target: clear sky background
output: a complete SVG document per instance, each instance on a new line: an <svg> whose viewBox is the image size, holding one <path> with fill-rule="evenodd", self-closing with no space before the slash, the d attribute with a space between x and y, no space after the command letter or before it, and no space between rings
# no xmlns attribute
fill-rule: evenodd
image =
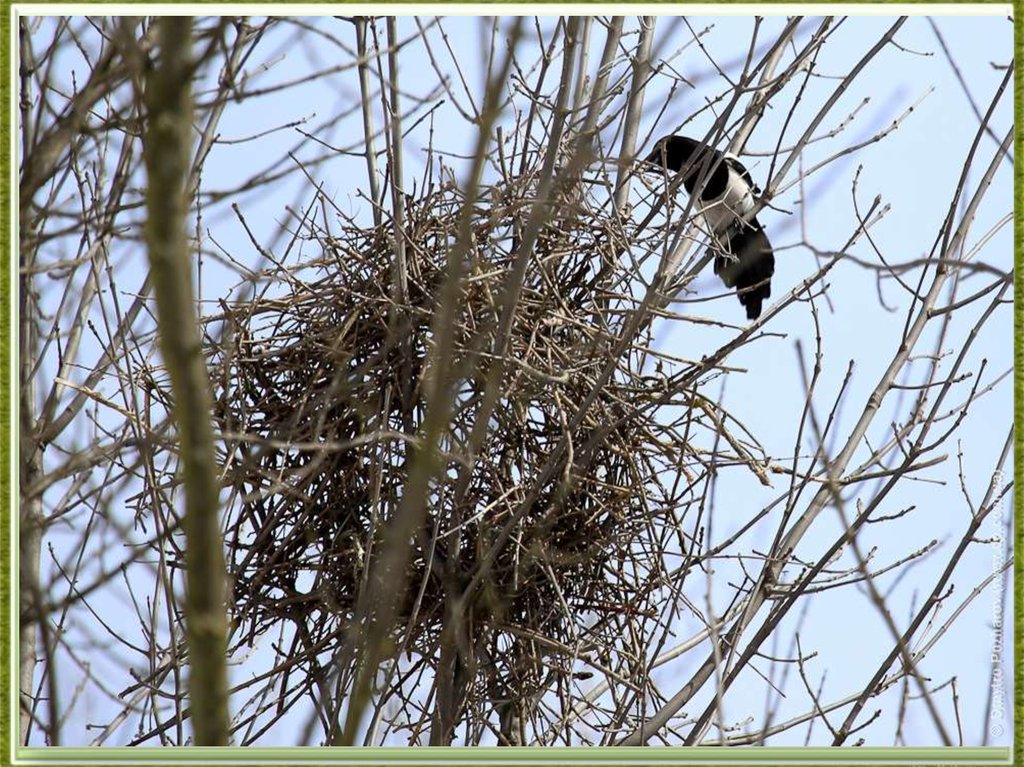
<svg viewBox="0 0 1024 767"><path fill-rule="evenodd" d="M804 168L879 133L913 105L896 130L811 176L777 197L759 217L777 250L772 302L816 270L815 256L802 242L800 220L805 223L807 240L823 251L839 250L856 228L851 187L859 171L857 202L866 211L877 194L889 211L871 231L873 242L891 264L927 257L943 221L979 121L927 18L914 16L899 31L896 42L872 61L825 120L819 134L856 115L840 134L806 147ZM361 151L356 78L349 70L285 92L229 105L204 173L203 191L230 189L291 149L300 160L323 151L299 129L341 150ZM900 341L910 299L891 279L878 288L873 271L842 261L828 276L828 302L817 300L824 353L817 414L822 420L852 361L854 367L835 431L847 434ZM863 551L874 549L876 570L936 541L938 547L912 567L879 578L878 585L887 589L900 627L937 578L970 515L960 490L955 443L948 444L949 460L908 482L886 502L889 514L913 504L917 510L889 523L866 527L859 539ZM796 302L770 324L765 334L730 357L727 363L748 371L727 377L722 404L752 431L772 456L791 456L804 399L799 366L813 366L815 329L809 304ZM669 77L656 77L647 95L641 152L667 132L703 136L715 118L707 111L691 121L691 116L729 86L710 62L712 58L734 81L742 67L754 22L750 16L688 17L692 30L709 29L696 47L686 24L660 20L655 52L694 87L680 87L658 122L654 120L668 90ZM820 653L807 665L827 702L859 692L893 642L863 589L851 588L814 596L800 628L802 648ZM982 385L1006 376L971 408L960 435L966 489L976 504L985 493L1012 419L1012 318L1008 304L980 332L966 369L975 371L987 359ZM999 737L984 718L991 668L993 597L991 589L976 600L921 666L935 684L957 675L965 745L1008 744L1011 713ZM984 112L1012 58L1012 24L1004 14L974 17L946 15L933 18L973 98ZM255 82L282 83L351 60L329 36L355 47L351 26L328 16L307 20L328 35L296 37L295 30L275 29L248 68ZM783 142L789 145L851 67L893 22L890 16L849 17L817 60L818 79L811 79ZM449 99L409 133L404 147L407 186L423 179L423 148L429 141L448 152L457 179L464 179L475 136ZM658 348L694 360L735 336L744 320L734 295L676 308L728 324L719 328L665 320L657 329ZM292 221L285 208L303 209L315 193L305 176L294 171L270 188L233 196L261 243L276 249ZM717 485L713 538L723 540L787 487L781 475L768 489L743 469L724 470ZM369 218L364 159L343 153L313 169L314 178L339 207ZM485 22L468 16L443 22L471 90L479 92L488 53ZM755 181L763 185L794 88L767 111L748 143L743 159ZM204 215L203 225L212 240L236 257L258 258L235 215L225 205ZM1004 161L968 241L973 244L1013 210L1011 163ZM402 88L411 96L427 96L438 84L422 44L402 49ZM978 545L962 561L952 605L993 570L992 546ZM745 673L726 699L724 719L739 722L750 701L764 701L766 684L756 673ZM890 745L899 686L884 699L870 702L862 721L876 706L884 713L863 734L871 745ZM827 508L796 553L813 562L836 535L839 515ZM1009 270L1013 259L1012 228L1007 223L996 231L978 259ZM235 280L215 259L203 259L203 298L223 298ZM921 706L911 706L905 738L909 745L934 745L938 738ZM872 445L886 440L894 413L906 413L906 402L890 394L867 436ZM779 719L806 712L809 702L793 672ZM656 672L668 691L695 671L693 654ZM992 128L1000 140L1012 124L1012 89L995 110ZM725 293L710 268L691 287L695 299ZM278 727L265 744L292 745L309 711L295 711L295 732ZM121 267L126 291L141 283L145 263L141 253ZM85 722L105 721L103 713L86 706L64 728L69 742ZM742 542L745 551L767 549L773 525L759 526ZM238 681L268 659L266 646L232 672ZM735 569L723 563L712 593L726 597ZM786 19L767 16L760 37L765 45L774 40ZM955 319L960 337L981 312L982 301ZM771 745L802 745L806 730L796 727ZM850 253L877 264L872 244L862 239ZM903 384L919 384L925 374L925 360L915 363ZM1006 711L1012 713L1012 667L1005 663ZM808 17L796 35L798 48L818 24ZM961 288L963 296L985 285L985 277L970 277ZM954 721L948 692L936 694L948 722ZM680 640L700 630L697 622L681 619ZM320 255L315 244L301 245L293 260ZM590 60L595 65L605 38L595 31ZM997 144L986 136L979 151L986 164ZM413 19L401 18L400 37L416 32ZM936 339L927 332L920 353L931 353ZM959 403L973 382L966 381L951 401ZM645 203L635 188L636 219ZM848 551L836 569L853 565ZM805 454L815 446L807 439L798 448ZM452 69L450 56L440 55L443 68ZM765 648L787 656L792 647ZM813 741L829 742L820 728Z"/></svg>

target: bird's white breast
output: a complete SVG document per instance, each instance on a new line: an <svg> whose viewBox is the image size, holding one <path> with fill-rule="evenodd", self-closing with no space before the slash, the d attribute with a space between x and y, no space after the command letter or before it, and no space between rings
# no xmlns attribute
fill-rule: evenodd
<svg viewBox="0 0 1024 767"><path fill-rule="evenodd" d="M753 209L755 203L750 186L742 176L733 168L729 166L727 184L724 193L714 200L707 202L701 211L710 232L720 234L739 216L745 215Z"/></svg>

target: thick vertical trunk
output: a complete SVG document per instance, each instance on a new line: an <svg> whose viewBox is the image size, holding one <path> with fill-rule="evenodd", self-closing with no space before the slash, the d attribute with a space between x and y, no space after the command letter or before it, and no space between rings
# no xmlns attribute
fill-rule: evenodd
<svg viewBox="0 0 1024 767"><path fill-rule="evenodd" d="M37 662L38 622L41 612L40 606L34 604L40 592L38 578L43 527L41 497L27 497L26 492L40 472L41 453L36 444L36 423L35 390L31 369L37 353L37 343L31 270L23 269L19 284L19 311L18 340L20 356L18 413L20 436L19 484L20 492L18 536L19 540L18 614L14 617L19 627L19 743L27 744L34 707L33 683ZM32 246L28 236L31 225L28 211L31 200L22 196L19 200L19 261L23 268L31 257Z"/></svg>
<svg viewBox="0 0 1024 767"><path fill-rule="evenodd" d="M38 498L22 499L19 510L19 614L19 659L20 725L18 739L23 745L27 745L34 704L33 684L37 662L38 622L41 618L41 606L35 603L40 592L38 581L42 533L41 503ZM21 473L21 487L25 487L37 473L37 457L33 456L31 460L24 462Z"/></svg>

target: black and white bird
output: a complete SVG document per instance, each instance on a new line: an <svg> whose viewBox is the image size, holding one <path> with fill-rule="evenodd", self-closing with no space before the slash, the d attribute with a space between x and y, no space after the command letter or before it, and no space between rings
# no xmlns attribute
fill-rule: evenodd
<svg viewBox="0 0 1024 767"><path fill-rule="evenodd" d="M760 194L748 171L734 155L717 150L688 137L673 135L658 140L643 169L650 172L684 172L682 184L692 196L700 178L707 179L699 195L699 211L712 238L712 251L715 256L714 270L728 288L736 288L739 300L746 310L748 320L757 319L761 313L763 301L770 297L770 281L774 271L774 255L769 241L757 218L749 215L755 206L755 196Z"/></svg>

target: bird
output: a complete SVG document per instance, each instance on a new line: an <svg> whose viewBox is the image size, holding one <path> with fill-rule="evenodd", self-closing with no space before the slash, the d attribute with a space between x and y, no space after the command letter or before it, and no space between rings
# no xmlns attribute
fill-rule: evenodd
<svg viewBox="0 0 1024 767"><path fill-rule="evenodd" d="M750 215L755 205L755 196L762 192L754 183L748 171L734 154L722 152L694 139L679 135L669 135L659 140L645 160L644 170L648 172L683 171L682 184L692 197L701 176L707 179L699 195L700 212L712 236L711 253L715 256L714 270L728 288L737 288L738 299L745 309L748 320L755 320L760 316L763 303L771 294L770 282L775 264L773 249L763 228L755 216Z"/></svg>

